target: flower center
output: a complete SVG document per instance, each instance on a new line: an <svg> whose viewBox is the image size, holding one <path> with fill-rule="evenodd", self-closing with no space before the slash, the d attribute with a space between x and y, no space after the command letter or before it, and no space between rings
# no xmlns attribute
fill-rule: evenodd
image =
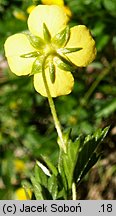
<svg viewBox="0 0 116 216"><path fill-rule="evenodd" d="M48 55L52 55L53 56L57 54L57 50L56 49L52 43L48 43L50 44L46 44L45 49L44 47L43 52L45 56Z"/></svg>
<svg viewBox="0 0 116 216"><path fill-rule="evenodd" d="M49 72L51 81L53 84L55 81L56 66L60 68L62 70L74 72L76 66L68 59L67 54L69 53L76 52L82 49L82 48L79 47L75 48L65 48L65 47L68 42L70 38L70 30L68 26L60 32L58 33L52 38L50 33L45 23L43 23L43 33L44 39L40 38L40 37L32 35L31 33L26 33L27 36L31 45L35 48L35 51L22 55L21 56L21 57L26 58L35 58L34 62L32 66L32 70L30 75L34 75L33 74L42 72L42 68L49 68Z"/></svg>

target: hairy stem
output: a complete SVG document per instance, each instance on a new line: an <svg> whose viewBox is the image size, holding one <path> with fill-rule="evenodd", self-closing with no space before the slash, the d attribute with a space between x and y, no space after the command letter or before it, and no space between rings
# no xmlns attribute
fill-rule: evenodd
<svg viewBox="0 0 116 216"><path fill-rule="evenodd" d="M59 147L63 147L62 148L65 152L65 143L63 137L62 131L61 129L61 125L58 118L55 107L54 102L51 96L49 88L45 74L45 63L48 56L49 55L45 56L44 61L43 59L42 70L42 74L45 87L48 99L49 104L53 118L55 126L58 136L60 140L61 146Z"/></svg>

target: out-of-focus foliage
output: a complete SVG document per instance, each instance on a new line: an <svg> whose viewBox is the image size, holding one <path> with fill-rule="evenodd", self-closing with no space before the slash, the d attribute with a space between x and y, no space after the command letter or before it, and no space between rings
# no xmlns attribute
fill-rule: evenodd
<svg viewBox="0 0 116 216"><path fill-rule="evenodd" d="M27 29L26 21L28 16L27 9L29 6L33 5L41 4L41 1L23 0L14 0L10 1L6 0L0 0L0 199L14 199L15 190L21 187L21 182L26 179L28 180L32 172L35 160L38 160L41 154L47 155L53 162L57 157L57 153L56 134L54 128L53 123L48 104L47 99L36 93L33 87L31 77L20 78L13 75L10 72L5 59L3 46L4 42L8 36ZM115 174L115 156L116 152L115 148L116 134L116 77L116 0L99 0L95 1L91 0L65 0L65 4L69 7L72 12L72 16L70 20L70 26L77 24L85 24L90 30L95 39L97 48L97 57L95 61L86 68L80 69L74 74L75 80L75 84L73 92L68 96L63 96L55 99L56 108L58 112L59 117L64 128L68 127L72 127L72 134L74 138L81 133L85 135L93 133L98 127L102 128L108 125L111 126L108 138L107 138L102 147L103 154L101 160L101 165L98 170L99 178L107 171L107 167L102 170L102 160L106 160L107 166L110 167L111 172L105 175L107 179L107 175L110 180L100 180L101 184L106 185L106 192L103 188L103 194L100 199L104 198L104 193L106 199L110 199L107 194L109 183ZM89 182L88 188L92 183L87 175L85 181ZM85 199L84 195L80 192L79 197ZM114 160L106 159L113 155ZM87 198L91 199L90 193ZM16 163L17 159L21 162Z"/></svg>

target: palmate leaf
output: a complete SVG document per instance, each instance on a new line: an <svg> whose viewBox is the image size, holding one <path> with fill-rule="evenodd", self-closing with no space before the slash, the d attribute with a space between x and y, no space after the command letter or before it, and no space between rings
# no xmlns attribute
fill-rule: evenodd
<svg viewBox="0 0 116 216"><path fill-rule="evenodd" d="M97 154L97 147L107 134L109 127L107 127L103 130L99 129L93 135L89 135L85 137L80 136L74 141L70 139L70 131L67 131L69 132L63 134L63 136L66 146L66 152L63 151L61 147L60 152L60 154L58 164L58 171L57 168L45 157L43 157L44 161L44 164L48 165L47 166L47 167L40 162L38 160L35 167L34 176L32 176L31 181L32 181L33 189L36 199L65 199L65 200L69 198L71 194L72 184L75 183L79 184L82 179L87 173L90 169L97 161L101 155ZM60 142L58 139L58 143Z"/></svg>
<svg viewBox="0 0 116 216"><path fill-rule="evenodd" d="M34 170L34 176L31 177L31 181L33 186L33 190L36 198L38 200L53 199L54 196L52 196L49 190L48 183L48 179L50 175L49 176L49 171L43 164L38 161L37 162L37 163ZM54 194L55 193L54 191L56 190L53 190ZM52 181L51 183L53 184Z"/></svg>
<svg viewBox="0 0 116 216"><path fill-rule="evenodd" d="M34 171L34 176L32 176L31 181L33 186L33 190L36 198L38 200L42 200L57 199L57 195L58 197L63 196L61 197L65 198L65 190L63 188L63 184L61 183L61 179L59 178L57 169L56 168L51 162L48 158L44 157L41 157L44 159L44 163L48 164L47 165L47 167L40 162L38 161L37 160L36 165ZM61 192L62 190L62 194ZM51 173L53 174L50 174Z"/></svg>
<svg viewBox="0 0 116 216"><path fill-rule="evenodd" d="M79 183L92 166L96 163L99 157L99 156L96 151L98 146L105 137L109 129L109 127L106 127L103 131L100 129L96 131L93 135L89 135L83 140L81 140L80 145L81 143L80 147L77 161L74 172L74 181L78 183Z"/></svg>
<svg viewBox="0 0 116 216"><path fill-rule="evenodd" d="M67 151L66 153L62 152L61 151L60 162L58 165L60 174L61 174L64 184L66 191L70 190L72 187L72 183L75 182L79 183L80 181L86 174L89 170L97 161L99 157L99 155L97 155L96 150L98 146L103 139L106 135L108 131L109 127L108 127L103 130L103 131L100 129L96 131L93 135L88 135L88 136L84 138L80 136L80 137L73 142L70 138L67 142Z"/></svg>

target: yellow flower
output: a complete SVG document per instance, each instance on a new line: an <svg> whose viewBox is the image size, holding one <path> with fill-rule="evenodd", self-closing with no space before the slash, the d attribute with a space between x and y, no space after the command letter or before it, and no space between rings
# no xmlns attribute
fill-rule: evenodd
<svg viewBox="0 0 116 216"><path fill-rule="evenodd" d="M14 10L13 13L14 17L19 20L25 21L27 18L24 12L20 10L16 9L18 10Z"/></svg>
<svg viewBox="0 0 116 216"><path fill-rule="evenodd" d="M32 11L36 6L37 5L32 5L27 8L27 12L29 15Z"/></svg>
<svg viewBox="0 0 116 216"><path fill-rule="evenodd" d="M69 21L72 16L72 13L69 7L64 5L63 7L64 11L64 12L67 14Z"/></svg>
<svg viewBox="0 0 116 216"><path fill-rule="evenodd" d="M14 162L14 167L17 173L18 171L19 173L25 170L25 165L23 161L19 159L15 159Z"/></svg>
<svg viewBox="0 0 116 216"><path fill-rule="evenodd" d="M47 96L45 86L43 81L42 70L44 65L45 73L50 92L52 97L56 97L61 95L65 95L69 94L72 90L74 83L74 79L71 73L74 69L76 65L80 67L86 66L94 60L96 53L95 42L86 26L82 25L76 26L69 29L67 25L67 17L62 8L56 5L50 5L52 6L44 5L39 5L35 7L29 16L28 21L28 25L30 33L19 33L9 37L5 43L5 52L10 68L12 72L19 76L24 75L30 74L34 74L34 86L37 92L44 96Z"/></svg>
<svg viewBox="0 0 116 216"><path fill-rule="evenodd" d="M75 26L70 29L70 38L67 44L66 43L66 47L74 48L75 46L83 48L78 52L75 52L67 54L68 58L76 65L80 67L84 67L91 63L95 58L96 53L95 42L92 37L89 31L86 26L82 25L77 25L79 26Z"/></svg>
<svg viewBox="0 0 116 216"><path fill-rule="evenodd" d="M38 5L31 13L28 19L28 25L29 29L32 34L43 38L43 23L45 23L50 32L52 36L52 37L60 31L66 26L67 21L67 17L62 8L56 5L50 5L52 6L44 5Z"/></svg>
<svg viewBox="0 0 116 216"><path fill-rule="evenodd" d="M55 5L64 6L64 0L41 0L42 4L49 5Z"/></svg>
<svg viewBox="0 0 116 216"><path fill-rule="evenodd" d="M65 0L41 0L42 4L49 5L57 5L62 7L64 11L67 15L67 22L69 20L72 15L72 13L68 6L65 6L64 1Z"/></svg>
<svg viewBox="0 0 116 216"><path fill-rule="evenodd" d="M25 192L25 189L21 187L22 188L18 188L15 192L15 199L18 200L30 200L32 196L32 192L28 187L28 190L27 188Z"/></svg>

